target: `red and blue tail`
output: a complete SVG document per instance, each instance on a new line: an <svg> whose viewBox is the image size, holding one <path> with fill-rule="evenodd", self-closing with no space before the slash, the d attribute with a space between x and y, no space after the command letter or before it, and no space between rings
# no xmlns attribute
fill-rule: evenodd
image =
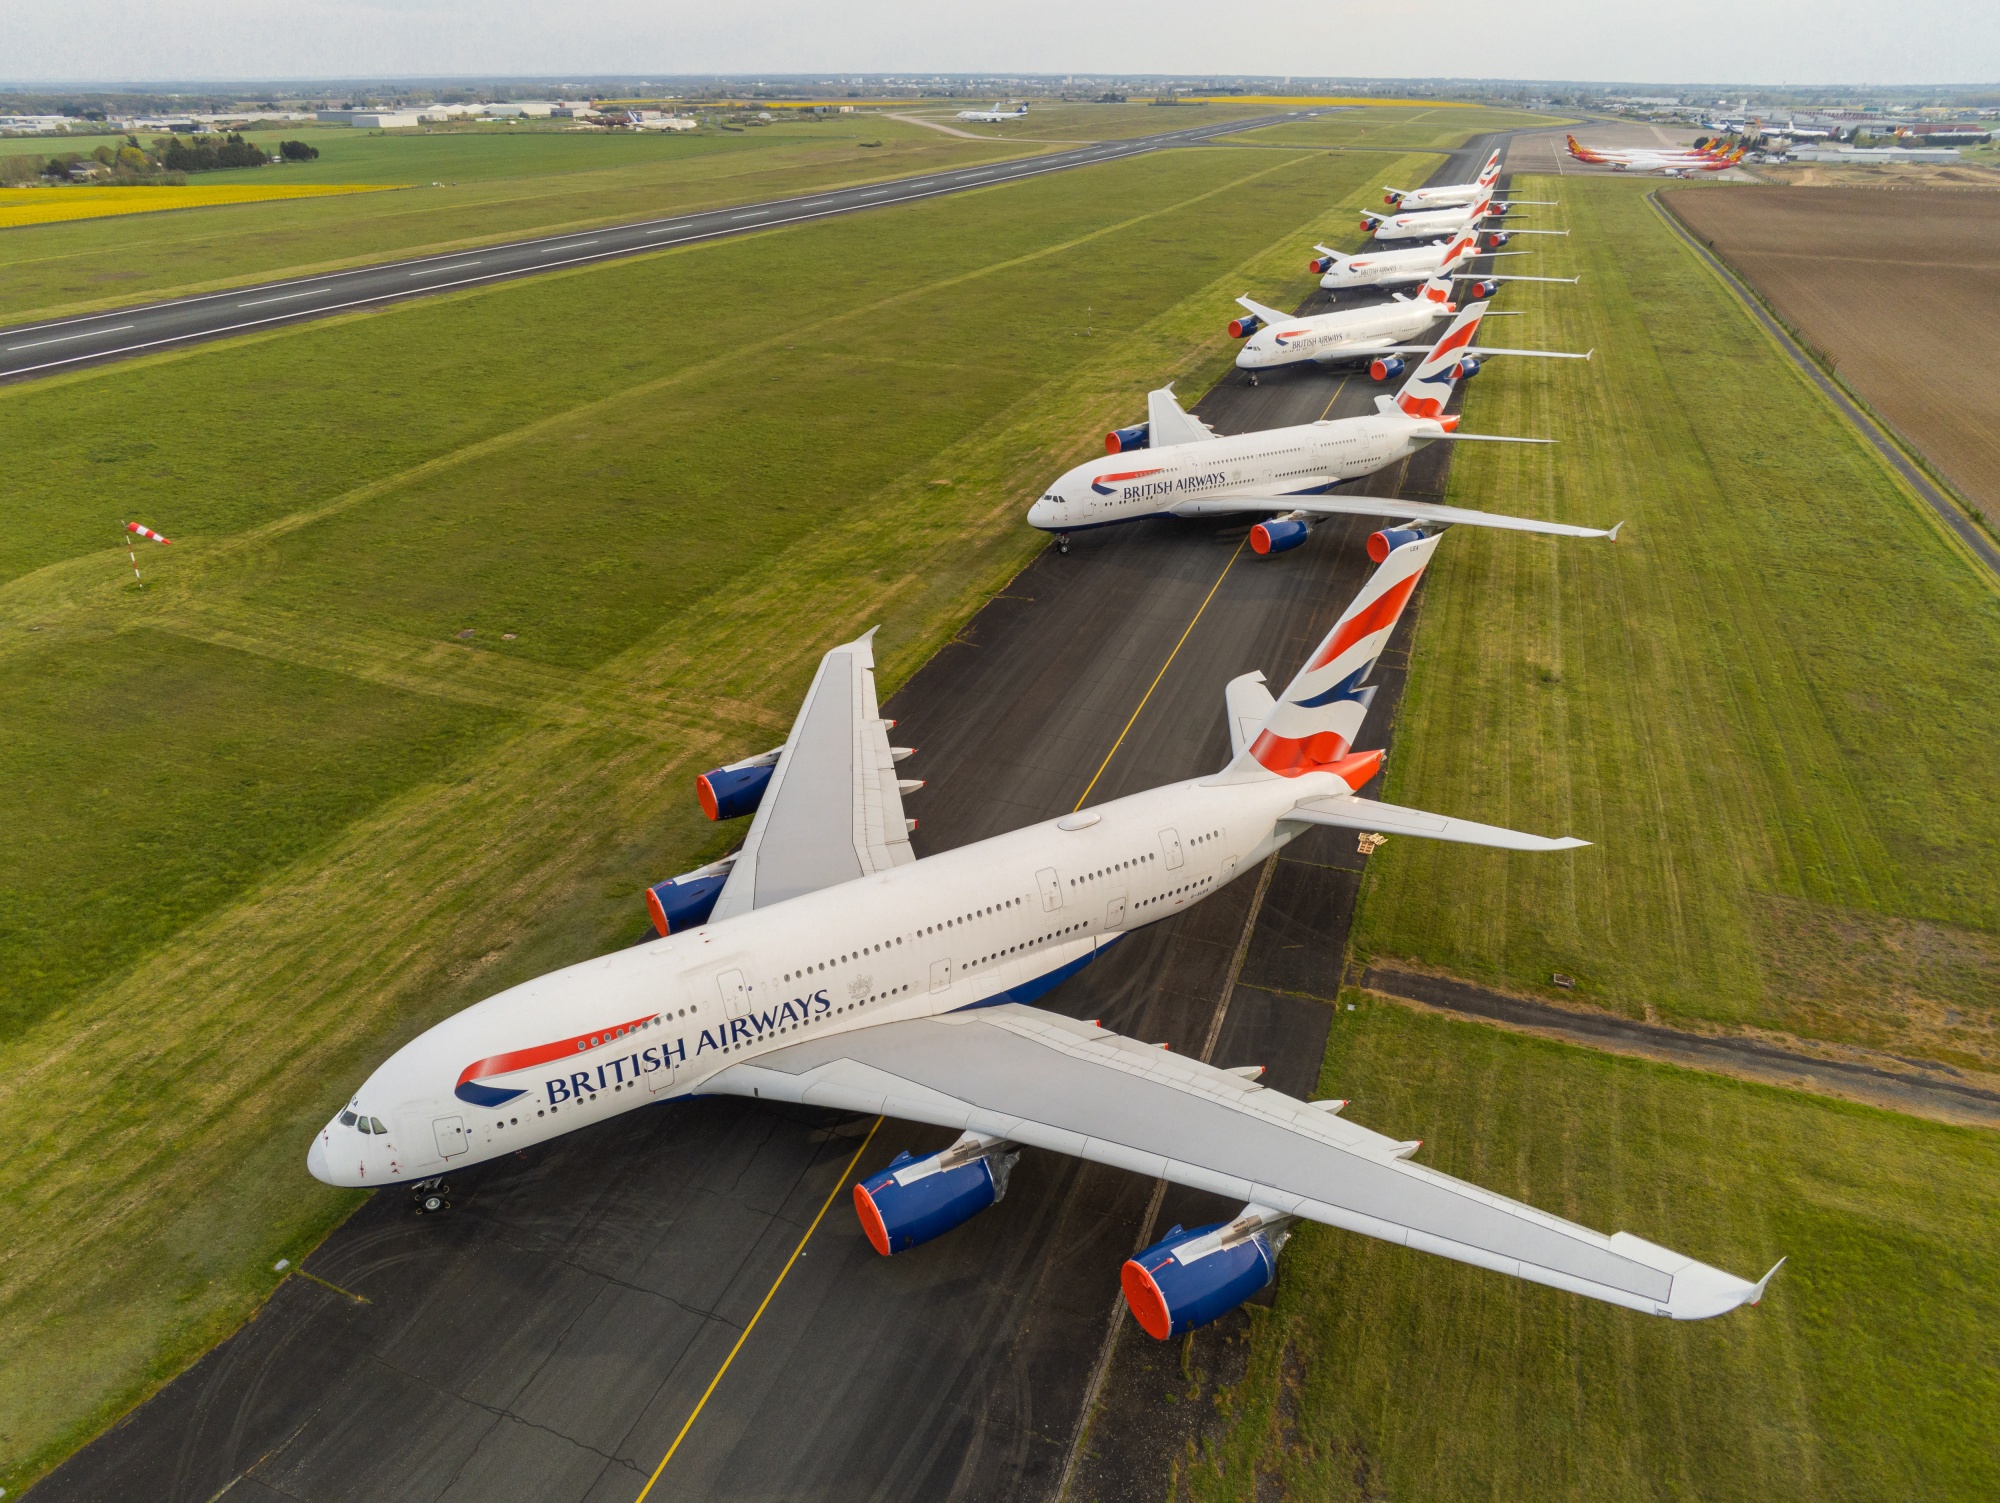
<svg viewBox="0 0 2000 1503"><path fill-rule="evenodd" d="M1413 531L1389 530L1377 535L1387 550L1378 568L1270 710L1226 774L1233 782L1268 777L1296 778L1309 773L1331 772L1356 791L1372 778L1383 760L1380 750L1356 754L1350 750L1367 714L1375 689L1363 683L1388 642L1439 540Z"/></svg>
<svg viewBox="0 0 2000 1503"><path fill-rule="evenodd" d="M1395 396L1395 406L1408 417L1437 419L1449 427L1455 426L1456 418L1445 416L1445 409L1463 372L1464 361L1472 351L1472 343L1489 303L1482 300L1465 305Z"/></svg>

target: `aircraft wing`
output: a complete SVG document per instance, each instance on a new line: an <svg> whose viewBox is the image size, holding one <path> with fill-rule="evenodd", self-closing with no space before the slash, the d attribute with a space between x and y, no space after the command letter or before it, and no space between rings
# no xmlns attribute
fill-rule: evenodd
<svg viewBox="0 0 2000 1503"><path fill-rule="evenodd" d="M1572 837L1544 837L1356 797L1329 797L1302 801L1286 818L1313 824L1378 833L1396 833L1504 849L1545 852L1581 848L1591 843Z"/></svg>
<svg viewBox="0 0 2000 1503"><path fill-rule="evenodd" d="M871 632L826 653L787 739L746 838L713 912L714 921L913 861L886 723L879 718L874 685Z"/></svg>
<svg viewBox="0 0 2000 1503"><path fill-rule="evenodd" d="M1596 529L1405 499L1355 495L1294 496L1278 495L1259 497L1237 495L1187 501L1171 508L1176 516L1222 515L1251 511L1295 511L1311 515L1348 515L1375 516L1440 524L1463 524L1575 537L1615 537L1622 522L1610 529Z"/></svg>
<svg viewBox="0 0 2000 1503"><path fill-rule="evenodd" d="M904 1118L1042 1148L1182 1184L1639 1310L1684 1319L1705 1318L1757 1300L1764 1288L1623 1232L1607 1236L1407 1161L1420 1145L1392 1139L1308 1104L1198 1061L1038 1009L1005 1004L886 1024L800 1043L723 1070L704 1089Z"/></svg>
<svg viewBox="0 0 2000 1503"><path fill-rule="evenodd" d="M1594 348L1587 352L1562 352L1543 350L1526 350L1473 346L1465 353L1482 359L1489 356L1514 356L1548 358L1566 358L1590 361L1594 356ZM1429 354L1435 345L1393 345L1384 347L1386 352ZM1509 280L1526 280L1523 278L1509 278ZM1495 316L1490 313L1483 316Z"/></svg>
<svg viewBox="0 0 2000 1503"><path fill-rule="evenodd" d="M1170 385L1150 392L1148 400L1149 447L1158 448L1176 444L1207 441L1216 435L1207 425L1184 410L1177 401Z"/></svg>

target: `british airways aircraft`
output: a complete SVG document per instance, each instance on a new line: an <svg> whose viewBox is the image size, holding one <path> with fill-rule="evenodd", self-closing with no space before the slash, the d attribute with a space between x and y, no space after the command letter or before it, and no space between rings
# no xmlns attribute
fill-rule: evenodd
<svg viewBox="0 0 2000 1503"><path fill-rule="evenodd" d="M1161 1340L1214 1319L1270 1283L1289 1226L1314 1220L1657 1315L1695 1320L1757 1301L1765 1287L1625 1233L1604 1235L1411 1162L1419 1146L1342 1119L1343 1101L1301 1101L1257 1085L1254 1070L1222 1069L1028 1005L1134 929L1182 913L1315 825L1545 852L1582 846L1359 798L1383 754L1350 750L1374 696L1367 680L1439 540L1400 530L1384 534L1384 561L1278 700L1249 672L1224 690L1233 759L1219 772L1129 796L919 861L908 842L896 761L873 691L872 633L827 652L784 746L701 779L703 806L724 817L756 810L743 849L727 863L658 885L650 901L665 937L541 977L481 1002L418 1036L376 1069L309 1147L309 1172L332 1185L376 1187L426 1179L667 1099L718 1093L894 1116L960 1131L944 1151L898 1159L854 1188L857 1217L879 1253L900 1254L963 1223L1000 1200L1022 1145L1061 1152L1241 1200L1229 1220L1173 1232L1123 1265L1120 1281L1139 1324Z"/></svg>
<svg viewBox="0 0 2000 1503"><path fill-rule="evenodd" d="M1580 279L1477 273L1458 269L1477 259L1530 254L1522 251L1501 251L1480 248L1481 232L1469 227L1453 239L1400 249L1347 254L1323 245L1315 245L1321 256L1308 262L1309 271L1321 275L1320 287L1334 291L1374 286L1390 287L1425 281L1442 272L1458 277L1476 277L1483 284L1517 281L1577 283ZM1491 241L1505 244L1505 231L1484 236Z"/></svg>
<svg viewBox="0 0 2000 1503"><path fill-rule="evenodd" d="M1403 342L1428 331L1437 321L1458 311L1451 299L1455 275L1442 271L1430 278L1414 298L1399 294L1387 302L1301 317L1287 314L1240 296L1237 300L1251 316L1230 322L1230 336L1246 340L1235 361L1237 368L1252 371L1251 383L1256 385L1259 371L1306 363L1325 365L1359 362L1371 365L1378 357L1410 348ZM1498 280L1476 282L1471 295L1483 299L1498 290ZM1516 351L1548 358L1589 359L1589 355L1550 351Z"/></svg>
<svg viewBox="0 0 2000 1503"><path fill-rule="evenodd" d="M1283 553L1304 543L1314 522L1329 515L1364 515L1435 524L1461 523L1580 537L1615 537L1616 529L1599 530L1403 499L1322 494L1335 484L1369 475L1436 441L1550 442L1460 433L1457 415L1443 412L1459 380L1475 375L1487 355L1543 353L1471 347L1487 303L1465 306L1433 346L1390 346L1369 367L1376 380L1391 379L1405 370L1401 352L1427 352L1395 397L1378 396L1376 414L1220 437L1176 403L1170 386L1149 394L1148 423L1114 431L1105 439L1108 454L1134 457L1080 464L1058 479L1028 510L1029 525L1054 533L1063 552L1073 531L1150 519L1264 512L1277 514L1253 527L1248 540L1257 554Z"/></svg>
<svg viewBox="0 0 2000 1503"><path fill-rule="evenodd" d="M1452 207L1473 203L1490 192L1500 177L1502 152L1495 148L1474 182L1448 185L1439 185L1406 190L1384 185L1385 203L1390 207L1411 211Z"/></svg>
<svg viewBox="0 0 2000 1503"><path fill-rule="evenodd" d="M1485 219L1503 216L1512 208L1526 204L1553 206L1549 201L1512 200L1506 203L1495 203L1489 194L1466 206L1416 211L1385 216L1364 210L1359 227L1379 241L1423 239L1433 237L1455 237L1468 229L1477 230ZM1493 245L1504 244L1509 236L1521 234L1568 235L1568 230L1528 230L1510 227L1503 231L1486 232Z"/></svg>
<svg viewBox="0 0 2000 1503"><path fill-rule="evenodd" d="M990 110L970 110L958 112L955 118L962 121L978 123L1005 123L1025 118L1029 107L1023 102L1010 112L997 108Z"/></svg>

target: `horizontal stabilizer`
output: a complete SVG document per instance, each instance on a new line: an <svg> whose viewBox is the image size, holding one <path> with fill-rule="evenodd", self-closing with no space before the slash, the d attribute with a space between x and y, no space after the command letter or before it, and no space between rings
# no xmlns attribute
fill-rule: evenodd
<svg viewBox="0 0 2000 1503"><path fill-rule="evenodd" d="M1225 687L1225 704L1233 758L1243 755L1269 716L1275 702L1262 672L1254 671L1231 680Z"/></svg>
<svg viewBox="0 0 2000 1503"><path fill-rule="evenodd" d="M1354 797L1344 798L1332 797L1306 800L1294 808L1284 819L1367 832L1416 836L1521 851L1549 852L1584 847L1591 843L1571 837L1550 838Z"/></svg>
<svg viewBox="0 0 2000 1503"><path fill-rule="evenodd" d="M1185 411L1177 401L1170 385L1150 392L1148 400L1148 447L1155 449L1181 444L1207 441L1216 436L1208 426Z"/></svg>
<svg viewBox="0 0 2000 1503"><path fill-rule="evenodd" d="M1235 300L1243 307L1267 324L1273 325L1293 320L1297 315L1282 312L1258 303L1247 297L1239 297Z"/></svg>

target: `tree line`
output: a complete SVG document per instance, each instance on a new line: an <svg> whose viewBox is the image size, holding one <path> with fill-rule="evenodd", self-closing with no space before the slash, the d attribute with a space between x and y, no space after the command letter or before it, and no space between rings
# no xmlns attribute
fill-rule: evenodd
<svg viewBox="0 0 2000 1503"><path fill-rule="evenodd" d="M101 144L88 154L75 151L52 154L45 160L30 156L0 157L0 184L17 186L45 179L66 182L84 179L121 185L185 183L187 174L266 165L270 159L262 146L246 141L240 133L162 137L143 147L136 136L128 136L122 145ZM305 142L292 140L279 143L279 155L286 162L304 162L318 159L319 149Z"/></svg>

